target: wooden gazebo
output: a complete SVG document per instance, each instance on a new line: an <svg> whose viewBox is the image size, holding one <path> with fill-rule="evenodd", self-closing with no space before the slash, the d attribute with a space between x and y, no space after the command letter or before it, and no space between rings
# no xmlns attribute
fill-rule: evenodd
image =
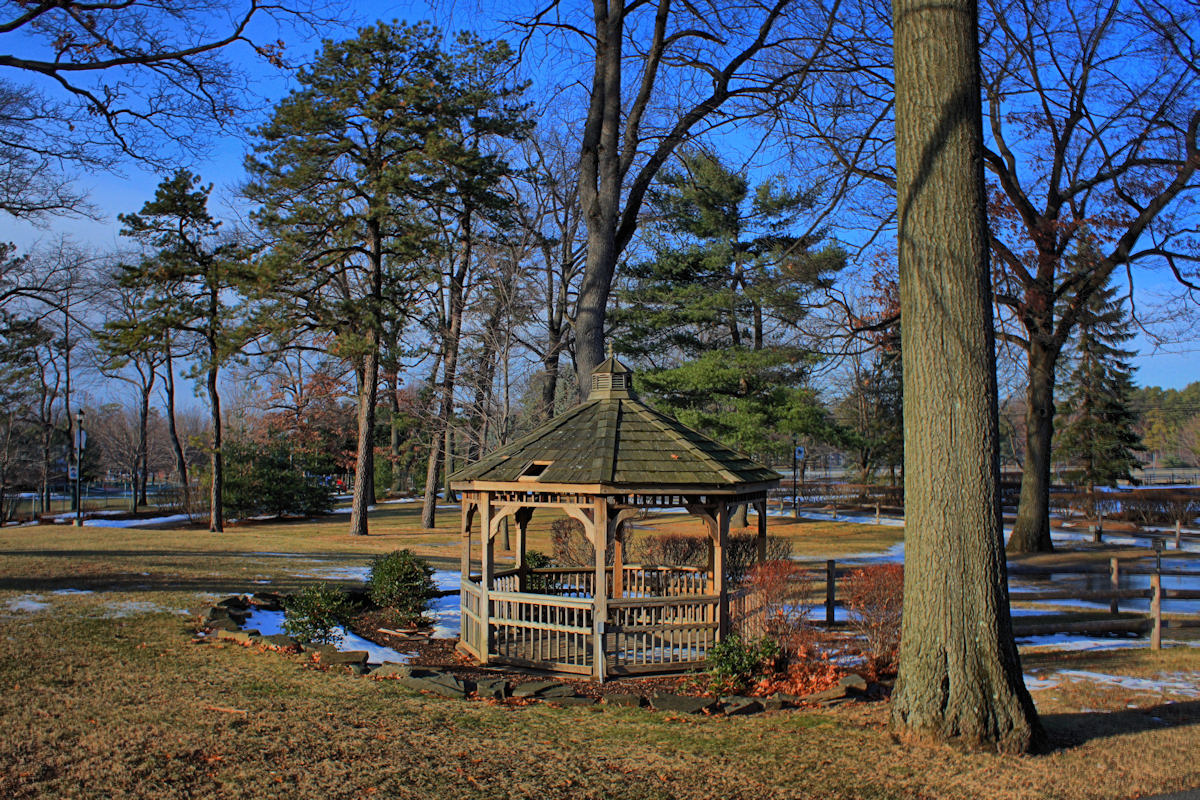
<svg viewBox="0 0 1200 800"><path fill-rule="evenodd" d="M594 371L588 400L452 476L452 487L462 495L461 648L482 663L496 662L596 677L682 670L703 664L710 647L728 633L730 616L725 564L731 512L742 503L757 509L759 558L766 552L766 491L779 484L780 475L641 403L631 391L632 372L612 356ZM708 568L647 566L624 563L625 525L648 508L681 507L704 522L710 535ZM594 568L527 568L526 530L535 508L559 509L580 522L596 553ZM507 516L515 522L515 567L501 571L496 570L494 539ZM473 543L478 546L480 573L471 571ZM604 563L611 543L614 563ZM478 539L472 532L478 518Z"/></svg>

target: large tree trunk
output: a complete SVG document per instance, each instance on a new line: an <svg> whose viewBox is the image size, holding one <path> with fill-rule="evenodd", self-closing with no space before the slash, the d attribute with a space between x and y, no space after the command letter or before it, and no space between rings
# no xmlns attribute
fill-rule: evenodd
<svg viewBox="0 0 1200 800"><path fill-rule="evenodd" d="M1028 359L1028 376L1026 422L1026 449L1017 517L1007 550L1012 553L1052 552L1053 548L1050 532L1049 515L1049 496L1055 409L1054 400L1054 368L1057 352L1051 351L1035 339L1030 344Z"/></svg>
<svg viewBox="0 0 1200 800"><path fill-rule="evenodd" d="M400 448L400 434L398 420L400 409L398 372L392 377L389 404L391 415L389 434L389 456L392 467L390 486L389 490L391 494L398 495L401 491Z"/></svg>
<svg viewBox="0 0 1200 800"><path fill-rule="evenodd" d="M173 361L169 334L164 348L165 370L165 385L167 404L167 425L176 464L176 470L182 486L182 503L184 512L190 514L191 510L190 501L190 487L188 469L186 458L178 433L176 422L175 403L175 388L173 370Z"/></svg>
<svg viewBox="0 0 1200 800"><path fill-rule="evenodd" d="M1024 685L1011 627L998 495L998 430L986 215L983 181L976 5L969 0L950 0L937 6L911 0L894 3L900 264L904 372L906 559L900 672L892 705L892 724L903 734L945 739L1012 752L1028 751L1040 734L1036 713Z"/></svg>
<svg viewBox="0 0 1200 800"><path fill-rule="evenodd" d="M354 491L351 510L350 535L368 535L368 508L373 504L373 477L375 412L377 395L379 355L377 334L374 330L366 332L367 350L362 359L362 374L358 395L358 427Z"/></svg>
<svg viewBox="0 0 1200 800"><path fill-rule="evenodd" d="M141 391L139 410L139 424L137 454L137 472L135 476L136 487L135 511L139 504L143 506L148 506L147 488L148 478L148 426L150 397L153 390L153 369L150 374L150 379L142 386Z"/></svg>
<svg viewBox="0 0 1200 800"><path fill-rule="evenodd" d="M223 511L222 507L223 489L222 424L218 379L218 371L215 365L217 355L215 342L210 342L210 366L207 372L207 386L210 403L212 432L212 443L210 461L212 480L210 499L210 519L209 528L210 532L223 532Z"/></svg>

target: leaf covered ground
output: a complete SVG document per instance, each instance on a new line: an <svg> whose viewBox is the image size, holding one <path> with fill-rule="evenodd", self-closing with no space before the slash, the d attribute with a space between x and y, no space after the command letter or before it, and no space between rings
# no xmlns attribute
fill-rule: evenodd
<svg viewBox="0 0 1200 800"><path fill-rule="evenodd" d="M344 534L345 521L244 527L219 535L183 530L28 528L0 531L0 797L323 797L889 798L893 797L1124 798L1200 786L1200 704L1185 691L1200 675L1200 649L1027 656L1026 672L1059 677L1054 686L1034 693L1056 749L1033 757L1007 757L892 741L884 702L735 718L682 718L636 709L509 707L415 695L397 684L313 669L299 659L218 642L194 645L185 610L212 593L298 586L323 569L364 565L371 555L413 543L451 559L454 535L406 531L399 520L386 535L355 541ZM1159 680L1138 691L1061 676L1086 671ZM829 527L821 538L837 538L837 527Z"/></svg>

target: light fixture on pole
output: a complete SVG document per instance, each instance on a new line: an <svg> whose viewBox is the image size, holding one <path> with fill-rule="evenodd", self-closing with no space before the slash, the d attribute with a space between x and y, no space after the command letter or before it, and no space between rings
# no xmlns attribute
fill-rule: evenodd
<svg viewBox="0 0 1200 800"><path fill-rule="evenodd" d="M76 415L75 444L75 464L76 526L82 527L82 511L83 499L81 489L81 456L86 439L86 435L83 429L84 412L81 408Z"/></svg>

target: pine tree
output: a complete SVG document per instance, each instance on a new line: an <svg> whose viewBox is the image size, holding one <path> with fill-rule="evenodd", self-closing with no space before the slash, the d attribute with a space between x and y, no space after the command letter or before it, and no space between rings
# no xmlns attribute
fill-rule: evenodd
<svg viewBox="0 0 1200 800"><path fill-rule="evenodd" d="M1122 301L1116 297L1117 288L1110 285L1095 294L1080 314L1075 345L1075 367L1066 386L1067 399L1057 410L1065 421L1060 430L1057 443L1058 458L1070 462L1067 479L1093 492L1097 486L1115 487L1122 479L1136 484L1132 472L1139 464L1138 453L1146 451L1135 428L1139 420L1131 405L1135 389L1132 380L1134 369L1127 361L1134 353L1121 347L1133 337Z"/></svg>
<svg viewBox="0 0 1200 800"><path fill-rule="evenodd" d="M650 401L676 414L683 421L745 451L761 454L780 449L797 434L828 438L833 428L814 393L803 386L814 363L812 352L795 343L795 327L808 311L807 294L831 284L831 275L844 265L844 254L834 248L814 249L820 236L793 234L803 214L813 207L814 194L791 189L772 179L753 188L745 174L729 169L714 153L695 148L681 154L679 171L666 171L649 205L658 221L652 228L658 236L655 259L634 266L627 286L617 291L620 308L612 312L618 350L655 366L637 378Z"/></svg>
<svg viewBox="0 0 1200 800"><path fill-rule="evenodd" d="M211 428L210 457L211 485L209 530L217 533L223 530L222 490L223 476L221 402L218 371L239 352L249 333L241 318L243 290L258 279L250 253L241 243L220 234L220 224L206 209L212 185L203 186L198 176L183 168L159 183L154 199L146 202L138 213L117 215L124 226L120 233L141 242L148 254L137 264L121 265L120 285L141 292L141 313L106 325L106 338L114 347L132 352L148 341L160 352L172 333L192 341L189 350L195 358L194 377L203 378L209 401Z"/></svg>

